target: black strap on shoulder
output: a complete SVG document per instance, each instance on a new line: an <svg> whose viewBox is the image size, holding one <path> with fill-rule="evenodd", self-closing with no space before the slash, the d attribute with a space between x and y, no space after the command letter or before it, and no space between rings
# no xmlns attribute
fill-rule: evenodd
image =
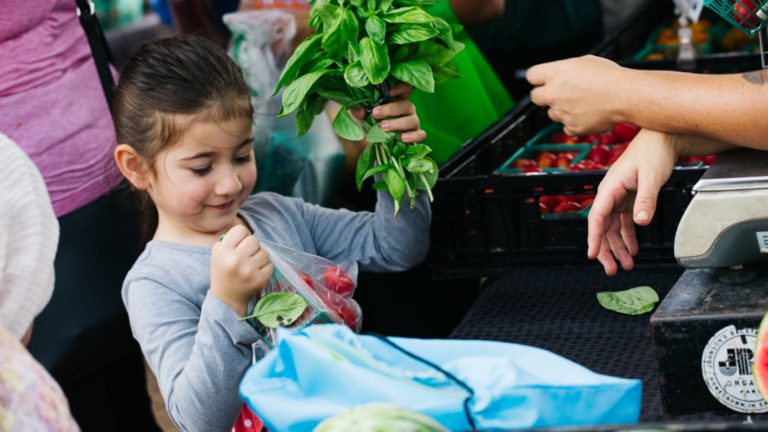
<svg viewBox="0 0 768 432"><path fill-rule="evenodd" d="M468 394L463 403L464 412L472 431L476 431L477 430L469 405L474 393L473 389L454 375L432 362L405 349L393 342L385 336L377 333L365 333L368 335L375 337L411 358L420 362L440 372L452 381L464 389Z"/></svg>
<svg viewBox="0 0 768 432"><path fill-rule="evenodd" d="M103 91L110 110L112 110L114 90L114 82L109 66L112 61L112 57L103 32L98 20L93 2L89 0L76 0L79 19L87 38L95 63Z"/></svg>

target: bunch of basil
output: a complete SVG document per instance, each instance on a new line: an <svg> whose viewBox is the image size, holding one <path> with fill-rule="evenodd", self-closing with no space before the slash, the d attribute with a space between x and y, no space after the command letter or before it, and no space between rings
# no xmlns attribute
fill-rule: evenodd
<svg viewBox="0 0 768 432"><path fill-rule="evenodd" d="M308 131L316 115L322 113L328 100L337 101L342 107L332 124L337 134L346 140L358 141L366 137L370 145L361 153L356 170L356 180L359 191L366 179L378 173L382 180L372 184L376 190L388 190L394 200L396 217L403 197L407 195L413 208L418 193L424 189L433 200L431 189L437 181L438 166L428 155L430 150L425 144L407 144L400 141L399 134L384 132L370 114L372 107L387 101L388 89L398 81L405 82L422 91L433 93L435 84L459 76L449 61L465 46L453 38L454 31L460 31L460 26L454 29L449 23L424 11L422 7L434 5L439 0L316 0L311 7L309 24L316 32L302 42L288 61L278 82L275 94L285 85L280 116L296 112L297 135L302 135ZM368 114L361 125L348 111L354 106L363 106Z"/></svg>

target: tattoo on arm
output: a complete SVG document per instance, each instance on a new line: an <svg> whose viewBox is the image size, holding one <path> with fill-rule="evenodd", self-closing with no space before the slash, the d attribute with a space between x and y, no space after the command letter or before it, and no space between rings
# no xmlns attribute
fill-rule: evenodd
<svg viewBox="0 0 768 432"><path fill-rule="evenodd" d="M766 70L758 70L760 71L755 71L744 73L742 76L745 80L753 84L761 86L765 84L768 79L766 75Z"/></svg>

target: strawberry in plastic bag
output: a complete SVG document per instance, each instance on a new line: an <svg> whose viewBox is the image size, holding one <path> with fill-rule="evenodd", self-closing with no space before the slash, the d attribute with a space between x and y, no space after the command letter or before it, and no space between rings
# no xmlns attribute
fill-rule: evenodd
<svg viewBox="0 0 768 432"><path fill-rule="evenodd" d="M270 347L276 343L277 327L297 329L316 323L343 323L359 333L362 322L362 313L360 307L352 298L354 292L357 273L356 263L345 266L318 256L299 251L261 239L261 244L269 253L274 269L273 275L266 287L255 300L246 317Z"/></svg>

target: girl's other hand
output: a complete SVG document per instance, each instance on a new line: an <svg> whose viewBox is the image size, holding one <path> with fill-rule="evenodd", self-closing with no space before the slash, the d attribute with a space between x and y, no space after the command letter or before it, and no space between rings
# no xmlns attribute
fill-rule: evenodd
<svg viewBox="0 0 768 432"><path fill-rule="evenodd" d="M264 289L273 272L273 267L269 260L268 252L261 248L260 242L243 225L237 225L229 230L212 248L211 261L211 292L224 302L240 316L245 315L250 297Z"/></svg>
<svg viewBox="0 0 768 432"><path fill-rule="evenodd" d="M401 141L408 143L417 143L426 139L426 132L420 128L420 122L416 112L416 108L408 99L414 88L406 83L398 83L390 90L389 94L390 102L375 107L372 112L372 116L375 120L380 121L380 128L385 132L399 132ZM357 109L353 111L353 115L361 120L365 117L365 113L363 109Z"/></svg>

